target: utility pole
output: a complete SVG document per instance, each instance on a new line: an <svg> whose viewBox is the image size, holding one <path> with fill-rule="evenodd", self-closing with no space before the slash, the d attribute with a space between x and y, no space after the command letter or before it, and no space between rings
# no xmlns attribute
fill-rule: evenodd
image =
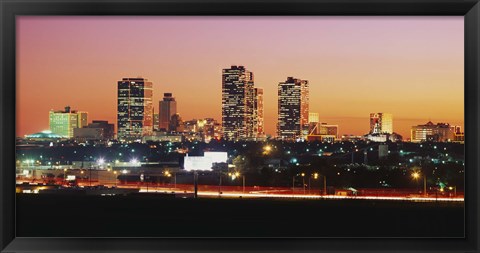
<svg viewBox="0 0 480 253"><path fill-rule="evenodd" d="M294 195L295 185L295 176L293 176L292 179L292 195Z"/></svg>
<svg viewBox="0 0 480 253"><path fill-rule="evenodd" d="M305 180L304 176L302 176L303 188L304 195L306 195Z"/></svg>
<svg viewBox="0 0 480 253"><path fill-rule="evenodd" d="M324 195L327 195L327 188L326 181L326 177L324 174Z"/></svg>
<svg viewBox="0 0 480 253"><path fill-rule="evenodd" d="M222 174L220 171L220 173L219 176L220 174L219 179L219 188L218 189L219 195L220 197L221 191L222 178Z"/></svg>
<svg viewBox="0 0 480 253"><path fill-rule="evenodd" d="M427 197L427 192L426 189L427 191L426 182L426 176L424 173L424 196Z"/></svg>
<svg viewBox="0 0 480 253"><path fill-rule="evenodd" d="M89 184L90 188L92 186L91 183L92 185L91 174L92 166L90 166L89 173Z"/></svg>
<svg viewBox="0 0 480 253"><path fill-rule="evenodd" d="M243 177L243 193L245 193L245 175L241 176Z"/></svg>
<svg viewBox="0 0 480 253"><path fill-rule="evenodd" d="M309 195L311 194L311 176L310 176L308 181L308 185Z"/></svg>
<svg viewBox="0 0 480 253"><path fill-rule="evenodd" d="M194 171L194 198L198 198L198 175L197 171Z"/></svg>

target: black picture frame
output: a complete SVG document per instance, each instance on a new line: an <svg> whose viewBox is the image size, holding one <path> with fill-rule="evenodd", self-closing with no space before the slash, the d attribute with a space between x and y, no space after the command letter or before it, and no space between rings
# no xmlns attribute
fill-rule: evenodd
<svg viewBox="0 0 480 253"><path fill-rule="evenodd" d="M212 0L144 0L140 1L128 0L106 0L102 1L84 0L0 0L1 22L0 36L1 48L0 74L1 78L0 94L1 98L0 137L0 248L1 252L194 252L230 251L257 252L303 251L308 252L363 252L379 251L392 252L479 252L479 204L478 200L480 179L478 171L479 166L480 140L478 135L480 123L479 111L480 105L479 77L480 41L480 5L478 0L339 0L236 0L232 1ZM466 225L466 237L462 239L416 239L412 238L398 239L380 239L376 238L362 239L348 238L340 239L316 238L295 239L281 238L257 239L183 238L167 239L145 238L20 238L15 235L15 174L13 169L15 165L15 56L15 17L19 15L353 15L357 16L366 15L459 15L465 17L465 131L467 137L465 141L466 191L465 197Z"/></svg>

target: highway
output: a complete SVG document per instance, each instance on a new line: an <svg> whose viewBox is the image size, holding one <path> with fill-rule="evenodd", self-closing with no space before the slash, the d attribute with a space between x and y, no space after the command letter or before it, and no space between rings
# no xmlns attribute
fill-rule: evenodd
<svg viewBox="0 0 480 253"><path fill-rule="evenodd" d="M350 196L330 195L308 194L298 193L292 194L292 190L283 190L283 194L279 189L272 190L240 192L242 191L228 191L228 189L223 189L221 195L218 190L207 190L201 191L200 189L197 193L199 197L211 197L234 198L272 198L295 199L342 199L375 200L413 201L418 202L433 202L437 201L446 202L464 202L464 197L447 197L441 196L437 197L431 196L426 197L413 195L405 196L384 196L380 195L370 196ZM193 193L193 190L188 190L176 188L148 187L140 187L140 193Z"/></svg>
<svg viewBox="0 0 480 253"><path fill-rule="evenodd" d="M294 199L338 199L377 200L403 201L424 202L463 202L464 199L462 195L455 197L429 193L428 197L418 193L398 191L398 192L385 191L384 189L370 189L361 194L339 195L332 194L328 195L321 195L319 190L315 189L311 191L300 188L295 188L295 191L287 187L262 187L258 186L250 187L246 187L244 192L242 187L236 186L202 185L198 185L198 197L216 198L220 197L225 198L271 198ZM78 186L82 187L92 185L92 186L103 185L108 187L129 188L135 188L139 189L140 193L172 193L193 194L193 185L183 184L160 184L148 185L136 183L128 183L128 184L105 182L100 183L96 182L78 182ZM27 181L16 180L20 184Z"/></svg>

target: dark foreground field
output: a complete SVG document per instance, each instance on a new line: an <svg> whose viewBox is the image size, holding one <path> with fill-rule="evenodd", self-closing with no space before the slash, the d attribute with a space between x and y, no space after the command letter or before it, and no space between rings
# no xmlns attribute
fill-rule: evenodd
<svg viewBox="0 0 480 253"><path fill-rule="evenodd" d="M127 197L73 196L63 196L24 194L18 194L17 199L17 237L95 237L99 236L106 237L464 237L464 203L419 203L396 201L332 200L282 200L260 199L184 199L162 198L158 196Z"/></svg>

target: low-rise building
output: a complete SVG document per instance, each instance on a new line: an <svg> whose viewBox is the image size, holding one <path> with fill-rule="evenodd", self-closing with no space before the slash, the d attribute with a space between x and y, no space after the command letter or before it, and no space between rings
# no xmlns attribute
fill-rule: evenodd
<svg viewBox="0 0 480 253"><path fill-rule="evenodd" d="M93 122L82 128L74 128L74 137L77 141L100 140L108 140L114 138L114 124L109 124L108 121L94 120Z"/></svg>
<svg viewBox="0 0 480 253"><path fill-rule="evenodd" d="M423 125L412 126L411 131L411 142L422 142L426 141L443 142L448 142L459 141L464 139L463 133L461 133L461 128L458 126L453 126L447 123L439 123L435 124L430 121Z"/></svg>

